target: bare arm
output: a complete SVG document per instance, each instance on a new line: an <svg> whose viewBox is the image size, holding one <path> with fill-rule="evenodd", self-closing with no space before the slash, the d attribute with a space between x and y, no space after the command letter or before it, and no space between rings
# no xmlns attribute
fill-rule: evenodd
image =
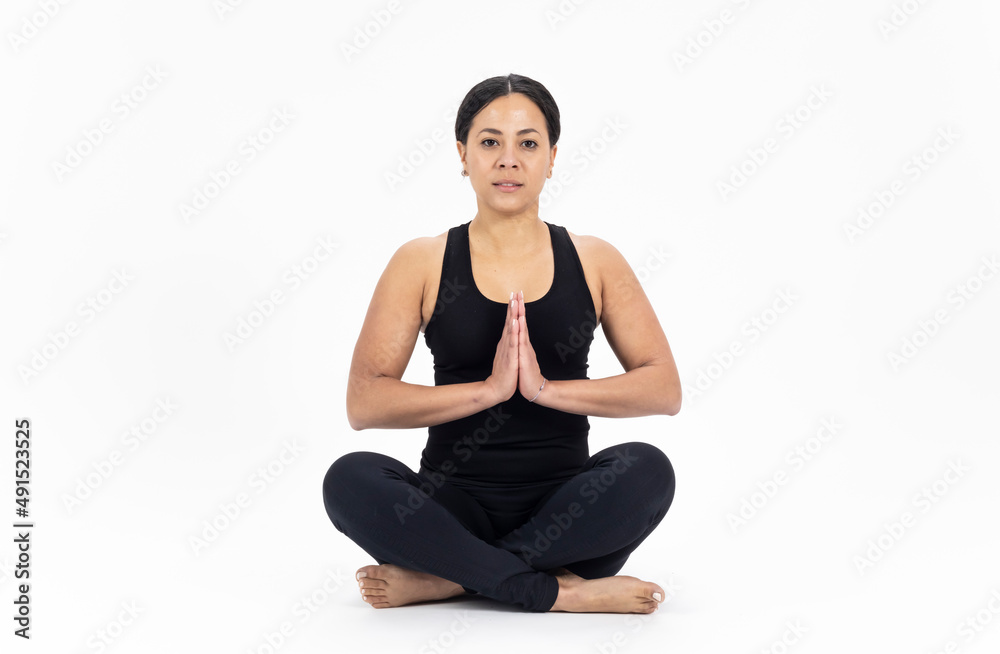
<svg viewBox="0 0 1000 654"><path fill-rule="evenodd" d="M416 239L401 246L389 261L375 289L353 354L347 389L347 416L351 427L356 430L375 428L419 428L443 423L477 413L500 402L490 385L480 382L433 386L418 385L401 381L419 334L423 296L424 269L427 253L427 239Z"/></svg>
<svg viewBox="0 0 1000 654"><path fill-rule="evenodd" d="M612 349L625 370L624 374L598 379L548 381L535 403L566 412L592 416L617 418L664 414L677 415L681 405L681 387L678 372L666 337L651 305L629 264L613 246L599 239L593 239L594 253L600 266L602 308L601 325ZM530 338L531 316L526 315L526 322Z"/></svg>

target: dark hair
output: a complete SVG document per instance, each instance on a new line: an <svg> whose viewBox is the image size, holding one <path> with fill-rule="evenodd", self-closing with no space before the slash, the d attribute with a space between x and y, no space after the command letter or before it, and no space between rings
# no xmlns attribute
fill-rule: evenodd
<svg viewBox="0 0 1000 654"><path fill-rule="evenodd" d="M455 126L456 140L467 146L468 134L475 116L488 104L498 97L520 93L531 99L538 107L545 117L549 140L549 147L556 146L560 133L560 119L558 107L548 90L540 83L527 77L511 73L506 76L498 76L487 79L474 86L467 94L458 109Z"/></svg>

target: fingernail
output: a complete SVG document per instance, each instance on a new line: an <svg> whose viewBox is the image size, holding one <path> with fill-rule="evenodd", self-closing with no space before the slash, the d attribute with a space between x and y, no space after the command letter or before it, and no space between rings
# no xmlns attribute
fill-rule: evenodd
<svg viewBox="0 0 1000 654"><path fill-rule="evenodd" d="M658 602L662 602L662 597L660 593L658 592L654 592L653 594L653 598Z"/></svg>
<svg viewBox="0 0 1000 654"><path fill-rule="evenodd" d="M510 298L508 299L513 300L514 293L512 291L510 294Z"/></svg>

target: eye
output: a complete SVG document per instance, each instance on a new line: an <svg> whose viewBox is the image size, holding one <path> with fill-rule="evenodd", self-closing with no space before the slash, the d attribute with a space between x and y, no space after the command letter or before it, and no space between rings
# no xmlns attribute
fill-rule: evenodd
<svg viewBox="0 0 1000 654"><path fill-rule="evenodd" d="M532 140L527 140L522 143L522 145L527 144L531 144L527 146L530 148L528 149L535 149L537 146L537 142L536 142Z"/></svg>
<svg viewBox="0 0 1000 654"><path fill-rule="evenodd" d="M488 138L482 141L482 144L487 146L488 148L490 142L495 143L497 143L496 139Z"/></svg>

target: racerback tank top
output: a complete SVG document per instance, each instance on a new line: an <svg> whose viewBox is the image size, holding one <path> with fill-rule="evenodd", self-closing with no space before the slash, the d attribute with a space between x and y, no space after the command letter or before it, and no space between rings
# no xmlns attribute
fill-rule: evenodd
<svg viewBox="0 0 1000 654"><path fill-rule="evenodd" d="M531 403L516 390L512 398L491 408L460 419L428 427L428 440L421 457L421 470L438 473L454 484L479 486L523 486L572 477L589 458L588 436L590 425L587 415L572 414ZM507 310L507 303L490 300L480 292L473 279L468 229L470 222L449 229L435 310L425 329L424 338L433 356L435 385L484 381L491 373ZM579 257L566 229L546 222L550 235L554 261L554 278L544 297L524 304L530 339L542 374L548 380L587 379L588 355L596 324L596 312Z"/></svg>

